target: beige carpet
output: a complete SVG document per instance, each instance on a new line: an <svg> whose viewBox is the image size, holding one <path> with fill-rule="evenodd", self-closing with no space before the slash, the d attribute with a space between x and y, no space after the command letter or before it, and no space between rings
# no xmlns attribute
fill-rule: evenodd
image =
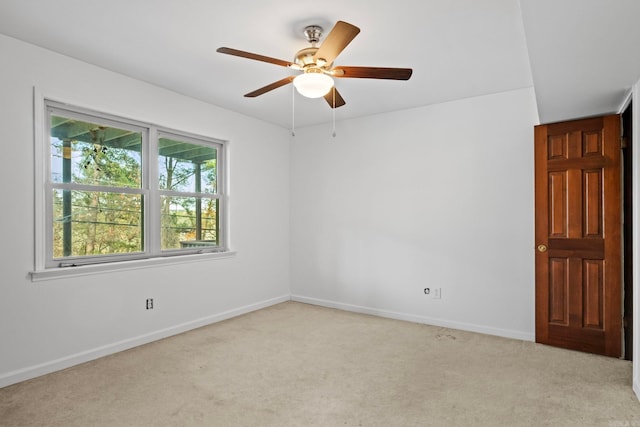
<svg viewBox="0 0 640 427"><path fill-rule="evenodd" d="M29 381L0 389L0 425L5 426L362 426L640 426L640 404L631 390L631 362L548 347L531 343L350 313L292 302L288 302Z"/></svg>

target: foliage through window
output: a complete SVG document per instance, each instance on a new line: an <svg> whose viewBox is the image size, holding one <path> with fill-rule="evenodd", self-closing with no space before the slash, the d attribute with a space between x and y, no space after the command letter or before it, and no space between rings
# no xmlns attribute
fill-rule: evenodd
<svg viewBox="0 0 640 427"><path fill-rule="evenodd" d="M219 199L214 197L217 193L217 149L188 142L183 138L171 137L160 137L158 162L161 206L161 249L172 249L188 247L218 246L218 215Z"/></svg>
<svg viewBox="0 0 640 427"><path fill-rule="evenodd" d="M47 231L47 252L46 267L54 267L182 254L225 250L222 185L224 152L224 144L220 141L163 129L155 126L72 108L47 102L48 147L49 159L46 201Z"/></svg>

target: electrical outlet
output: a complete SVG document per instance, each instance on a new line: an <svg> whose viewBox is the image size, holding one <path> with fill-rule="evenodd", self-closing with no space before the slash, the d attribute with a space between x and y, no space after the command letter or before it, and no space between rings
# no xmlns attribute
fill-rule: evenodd
<svg viewBox="0 0 640 427"><path fill-rule="evenodd" d="M146 300L146 310L153 309L153 298L150 298Z"/></svg>
<svg viewBox="0 0 640 427"><path fill-rule="evenodd" d="M441 299L441 288L434 288L432 292L432 298L435 299Z"/></svg>

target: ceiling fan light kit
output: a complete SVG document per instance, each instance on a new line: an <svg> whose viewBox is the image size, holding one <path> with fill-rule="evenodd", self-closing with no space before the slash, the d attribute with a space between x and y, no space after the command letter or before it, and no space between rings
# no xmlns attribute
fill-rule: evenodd
<svg viewBox="0 0 640 427"><path fill-rule="evenodd" d="M217 52L273 64L286 67L303 73L295 77L290 76L248 93L244 97L256 97L292 82L298 92L305 97L314 98L324 97L331 108L337 108L345 105L345 101L335 87L333 78L358 78L407 80L411 77L412 69L406 68L358 67L345 66L333 67L334 60L359 33L359 28L343 21L338 21L329 33L320 47L316 47L323 33L323 29L316 25L306 26L304 34L311 46L300 50L296 53L294 63L266 56L225 47L218 48Z"/></svg>
<svg viewBox="0 0 640 427"><path fill-rule="evenodd" d="M318 71L310 71L297 76L293 80L293 84L299 93L304 96L310 98L319 98L324 96L330 91L334 84L333 79L328 75Z"/></svg>

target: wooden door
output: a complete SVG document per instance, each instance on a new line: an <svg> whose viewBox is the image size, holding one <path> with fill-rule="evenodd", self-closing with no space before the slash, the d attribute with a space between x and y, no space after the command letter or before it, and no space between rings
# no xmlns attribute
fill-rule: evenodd
<svg viewBox="0 0 640 427"><path fill-rule="evenodd" d="M535 126L535 202L536 342L571 349L617 357L621 356L622 299L621 216L620 121L617 115Z"/></svg>

